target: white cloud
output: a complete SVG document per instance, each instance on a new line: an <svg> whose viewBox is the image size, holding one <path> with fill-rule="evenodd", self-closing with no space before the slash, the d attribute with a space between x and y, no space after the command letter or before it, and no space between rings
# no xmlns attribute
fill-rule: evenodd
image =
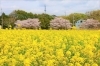
<svg viewBox="0 0 100 66"><path fill-rule="evenodd" d="M12 11L16 9L20 9L30 12L30 11L34 13L43 13L44 11L44 5L48 6L47 7L47 13L50 14L60 15L64 15L64 14L66 10L66 14L69 14L74 12L78 12L85 13L85 12L90 10L99 9L100 8L99 1L100 0L8 0L10 1L6 0L0 0L1 2L2 7L4 12L8 13L8 14Z"/></svg>

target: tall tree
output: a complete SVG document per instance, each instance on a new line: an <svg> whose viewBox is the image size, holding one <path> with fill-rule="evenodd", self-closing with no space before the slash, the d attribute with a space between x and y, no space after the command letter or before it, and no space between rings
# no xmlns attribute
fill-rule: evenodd
<svg viewBox="0 0 100 66"><path fill-rule="evenodd" d="M100 10L96 10L94 11L86 12L86 14L90 20L90 18L97 20L99 20L100 23Z"/></svg>
<svg viewBox="0 0 100 66"><path fill-rule="evenodd" d="M39 19L35 18L34 19L30 19L19 21L21 20L17 20L15 23L16 27L15 25L16 28L21 28L34 29L39 29L40 25Z"/></svg>
<svg viewBox="0 0 100 66"><path fill-rule="evenodd" d="M11 13L10 14L9 16L17 18L15 19L18 20L24 20L30 18L35 18L34 14L30 12L31 13L26 12L22 10L15 10Z"/></svg>
<svg viewBox="0 0 100 66"><path fill-rule="evenodd" d="M30 12L29 13L23 10L15 10L9 14L9 17L10 23L12 26L13 28L14 26L14 22L18 20L27 20L29 18L33 19L31 18L37 18L37 14L34 14Z"/></svg>
<svg viewBox="0 0 100 66"><path fill-rule="evenodd" d="M0 16L0 26L2 23L2 16Z"/></svg>
<svg viewBox="0 0 100 66"><path fill-rule="evenodd" d="M80 26L80 28L85 29L100 29L100 22L97 20L92 19L88 19L83 22L82 23Z"/></svg>
<svg viewBox="0 0 100 66"><path fill-rule="evenodd" d="M9 20L9 16L7 15L3 12L0 18L0 25L4 26L3 27L3 28L7 28L8 26Z"/></svg>
<svg viewBox="0 0 100 66"><path fill-rule="evenodd" d="M50 15L46 14L42 13L44 14L39 14L38 17L41 23L40 24L42 29L49 29L50 24L50 20L54 18Z"/></svg>
<svg viewBox="0 0 100 66"><path fill-rule="evenodd" d="M71 28L71 24L69 20L64 19L60 17L61 18L56 17L56 18L50 21L50 27L53 29L70 29Z"/></svg>
<svg viewBox="0 0 100 66"><path fill-rule="evenodd" d="M22 10L15 10L9 14L9 16L17 18L15 19L18 20L20 19L21 20L27 19L27 12L26 12Z"/></svg>
<svg viewBox="0 0 100 66"><path fill-rule="evenodd" d="M71 23L73 23L73 20L75 25L75 21L76 22L81 19L87 19L87 15L80 13L73 13L67 16L63 16L63 18L70 20Z"/></svg>

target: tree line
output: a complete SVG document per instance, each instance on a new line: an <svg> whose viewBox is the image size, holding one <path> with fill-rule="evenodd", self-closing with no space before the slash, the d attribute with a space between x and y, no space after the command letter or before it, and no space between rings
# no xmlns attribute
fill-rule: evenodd
<svg viewBox="0 0 100 66"><path fill-rule="evenodd" d="M8 15L4 14L6 13L2 13L1 17L0 15L0 25L4 24L3 25L4 30L5 28L9 28L11 25L13 29L15 26L15 22L18 20L27 20L29 18L33 19L34 18L38 19L36 18L38 18L41 23L40 24L41 29L49 29L50 27L50 21L51 21L57 16L55 15L50 15L45 13L39 14L34 14L30 12L29 13L25 11L21 10L15 10ZM91 19L91 18L99 21L100 23L100 10L98 10L94 11L86 12L85 14L81 13L72 13L66 16L59 16L57 17L61 17L70 21L70 23L75 24L75 22L81 19L86 20L87 19Z"/></svg>

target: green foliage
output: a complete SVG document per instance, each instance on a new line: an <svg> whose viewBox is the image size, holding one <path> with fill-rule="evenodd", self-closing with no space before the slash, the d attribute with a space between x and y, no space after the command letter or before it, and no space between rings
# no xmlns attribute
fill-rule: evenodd
<svg viewBox="0 0 100 66"><path fill-rule="evenodd" d="M63 18L70 20L70 21L72 24L74 19L74 23L79 20L82 19L87 19L87 15L80 13L73 13L67 16L63 16Z"/></svg>
<svg viewBox="0 0 100 66"><path fill-rule="evenodd" d="M49 29L50 24L50 20L54 18L50 15L46 14L42 13L44 14L39 14L38 17L41 23L42 24L40 24L42 29Z"/></svg>
<svg viewBox="0 0 100 66"><path fill-rule="evenodd" d="M4 14L6 13L2 13L1 17L0 15L0 25L2 25L2 18L3 20L3 28L8 28L10 24L11 25L13 29L14 25L14 22L15 24L16 20L25 20L29 18L32 18L30 19L35 18L39 18L39 19L41 23L41 29L49 29L51 18L52 20L55 16L56 18L56 15L52 15L44 14L45 13L41 14L34 14L30 12L29 13L23 10L15 10L8 15ZM73 25L73 20L75 25L75 22L81 19L85 20L88 19L92 18L96 20L99 20L100 23L100 10L96 10L94 11L86 12L86 14L78 13L73 13L67 16L61 16L64 18L68 20L70 20L70 21Z"/></svg>
<svg viewBox="0 0 100 66"><path fill-rule="evenodd" d="M28 13L22 10L14 10L14 11L9 14L10 15L5 15L5 13L1 14L3 15L3 24L4 22L3 26L4 28L8 28L10 24L11 25L13 29L14 25L14 22L16 22L16 20L25 20L29 18L39 18L39 19L41 22L41 29L49 29L50 24L50 20L53 19L53 16L46 14L41 14L37 15L39 14L34 14L30 12L31 13ZM1 15L0 20L0 25L2 22L1 17L2 17Z"/></svg>
<svg viewBox="0 0 100 66"><path fill-rule="evenodd" d="M33 13L29 12L31 13L28 13L22 10L16 10L12 12L9 16L17 18L15 19L18 20L25 20L29 18L34 18L34 17Z"/></svg>
<svg viewBox="0 0 100 66"><path fill-rule="evenodd" d="M100 23L100 10L94 10L96 11L91 11L86 13L86 15L89 17L87 18L92 18L96 20L99 20Z"/></svg>
<svg viewBox="0 0 100 66"><path fill-rule="evenodd" d="M0 26L2 23L2 18L1 20L2 17L0 15Z"/></svg>
<svg viewBox="0 0 100 66"><path fill-rule="evenodd" d="M3 28L7 28L10 23L9 18L9 16L4 13L3 12L0 18L0 25L4 24L3 25ZM2 24L2 22L3 22L3 23Z"/></svg>
<svg viewBox="0 0 100 66"><path fill-rule="evenodd" d="M29 18L37 18L39 16L36 14L34 14L30 12L31 13L28 13L22 10L15 10L8 15L4 14L6 13L2 13L1 17L0 15L0 26L2 23L2 16L3 18L3 28L9 28L9 25L13 26L12 27L13 29L15 25L14 24L15 21L18 20L25 20Z"/></svg>

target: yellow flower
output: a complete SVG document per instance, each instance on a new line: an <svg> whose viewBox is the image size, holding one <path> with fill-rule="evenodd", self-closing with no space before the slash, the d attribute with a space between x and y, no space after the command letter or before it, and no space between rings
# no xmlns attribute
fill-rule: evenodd
<svg viewBox="0 0 100 66"><path fill-rule="evenodd" d="M68 57L71 56L71 52L69 51L67 51L66 54Z"/></svg>
<svg viewBox="0 0 100 66"><path fill-rule="evenodd" d="M66 65L66 61L61 62L65 65Z"/></svg>
<svg viewBox="0 0 100 66"><path fill-rule="evenodd" d="M31 62L29 58L25 58L27 59L24 59L24 65L26 66L30 66Z"/></svg>
<svg viewBox="0 0 100 66"><path fill-rule="evenodd" d="M30 66L32 63L35 66L39 66L37 65L44 66L59 66L57 65L61 64L65 66L83 66L81 65L88 66L99 66L99 62L100 52L99 48L100 44L100 31L96 30L34 30L28 29L30 30L25 29L21 30L12 30L14 29L8 30L3 29L1 30L0 31L0 65L3 66L3 64L4 62L8 64L9 66L13 66L17 64L21 64L25 66ZM96 59L95 61L93 60Z"/></svg>
<svg viewBox="0 0 100 66"><path fill-rule="evenodd" d="M56 50L56 52L57 56L62 57L64 56L63 51L63 49L60 49Z"/></svg>
<svg viewBox="0 0 100 66"><path fill-rule="evenodd" d="M81 53L77 52L76 51L75 56L79 56L78 57L81 55L79 54Z"/></svg>
<svg viewBox="0 0 100 66"><path fill-rule="evenodd" d="M22 61L23 61L25 57L23 56L25 55L20 54L19 56L19 60Z"/></svg>
<svg viewBox="0 0 100 66"><path fill-rule="evenodd" d="M74 64L72 63L68 63L68 66L74 66Z"/></svg>
<svg viewBox="0 0 100 66"><path fill-rule="evenodd" d="M98 66L98 64L94 63L93 62L92 66Z"/></svg>
<svg viewBox="0 0 100 66"><path fill-rule="evenodd" d="M85 65L83 66L90 66L90 64L89 63L85 63Z"/></svg>
<svg viewBox="0 0 100 66"><path fill-rule="evenodd" d="M47 62L47 66L54 66L54 64L55 60L51 59L53 60L48 60Z"/></svg>
<svg viewBox="0 0 100 66"><path fill-rule="evenodd" d="M79 63L75 63L75 66L83 66Z"/></svg>

